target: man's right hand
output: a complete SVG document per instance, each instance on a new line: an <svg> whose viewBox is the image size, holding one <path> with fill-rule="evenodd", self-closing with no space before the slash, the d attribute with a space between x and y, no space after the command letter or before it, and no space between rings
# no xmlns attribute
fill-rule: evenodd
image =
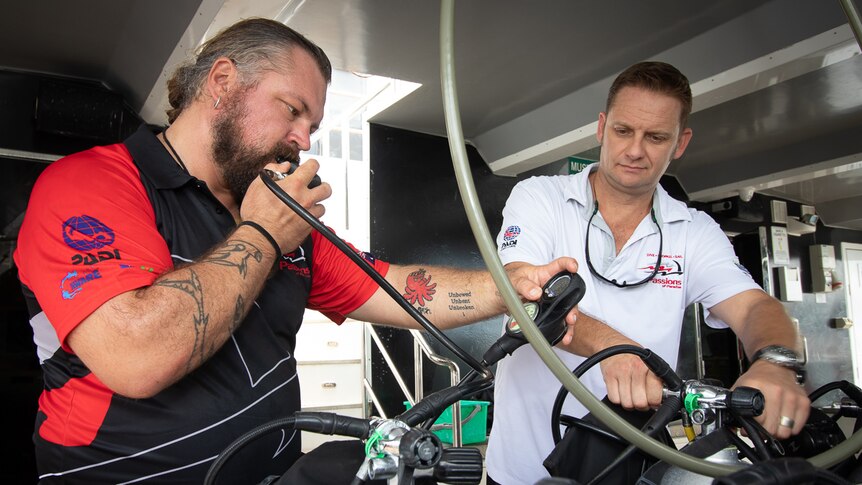
<svg viewBox="0 0 862 485"><path fill-rule="evenodd" d="M610 401L627 409L645 410L657 407L661 404L663 387L662 381L650 371L639 357L631 354L620 354L603 360L599 365L607 388L607 394ZM589 357L601 350L618 345L631 345L641 347L638 343L627 337L605 323L584 312L579 312L576 323L573 327L574 335L570 342L563 341L558 347L580 356Z"/></svg>
<svg viewBox="0 0 862 485"><path fill-rule="evenodd" d="M241 205L240 214L242 220L251 220L265 228L278 242L283 253L291 251L300 245L311 232L311 226L277 197L257 176L250 185ZM321 202L331 196L332 190L330 185L325 182L309 190L308 185L319 169L319 163L312 158L303 163L290 175L275 183L317 219L323 216L325 209ZM265 168L276 172L287 173L290 167L290 162L268 164Z"/></svg>
<svg viewBox="0 0 862 485"><path fill-rule="evenodd" d="M600 365L607 390L607 394L610 401L620 405L626 409L646 410L660 406L662 398L663 383L655 374L651 372L639 357L631 354L621 354L603 360Z"/></svg>

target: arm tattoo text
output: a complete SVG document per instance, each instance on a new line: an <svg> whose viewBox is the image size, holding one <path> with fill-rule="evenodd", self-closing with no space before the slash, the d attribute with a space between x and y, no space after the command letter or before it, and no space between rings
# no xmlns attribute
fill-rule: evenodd
<svg viewBox="0 0 862 485"><path fill-rule="evenodd" d="M466 291L464 292L449 292L448 295L450 299L449 310L454 311L462 311L475 310L475 307L472 302L472 291Z"/></svg>

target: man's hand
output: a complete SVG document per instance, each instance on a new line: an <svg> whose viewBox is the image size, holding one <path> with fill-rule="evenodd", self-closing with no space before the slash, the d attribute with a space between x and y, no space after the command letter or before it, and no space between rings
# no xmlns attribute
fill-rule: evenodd
<svg viewBox="0 0 862 485"><path fill-rule="evenodd" d="M535 266L527 263L515 262L507 264L505 268L513 287L523 299L534 301L538 300L542 295L542 287L555 275L564 270L575 274L578 269L578 263L574 258L562 257L540 266ZM572 341L575 323L577 319L577 306L566 317L567 330L562 340L562 344L566 345Z"/></svg>
<svg viewBox="0 0 862 485"><path fill-rule="evenodd" d="M251 220L265 228L278 241L282 252L288 252L299 246L311 232L311 226L290 208L279 200L259 178L255 177L248 189L240 207L241 220ZM320 165L315 159L309 159L301 165L290 175L276 182L283 190L318 219L323 216L325 209L321 202L329 197L332 192L330 185L325 182L311 189L307 186L316 174ZM286 173L290 168L289 162L267 164L266 168L275 172Z"/></svg>
<svg viewBox="0 0 862 485"><path fill-rule="evenodd" d="M655 374L651 372L638 356L631 354L620 354L603 360L600 364L601 372L607 388L607 394L610 401L627 409L645 410L661 406L663 383ZM609 347L621 345L642 346L605 323L586 313L577 313L578 326L570 326L569 330L574 332L574 339L568 334L557 347L577 355L588 357Z"/></svg>
<svg viewBox="0 0 862 485"><path fill-rule="evenodd" d="M621 354L603 360L600 365L607 389L607 394L610 401L619 405L628 410L635 409L643 411L658 407L661 403L663 384L659 378L651 372L639 357L631 354Z"/></svg>
<svg viewBox="0 0 862 485"><path fill-rule="evenodd" d="M799 433L807 421L810 410L810 401L802 387L797 384L794 371L765 361L758 360L737 380L733 387L746 386L758 389L763 393L765 404L763 413L755 419L771 434L777 439L784 439Z"/></svg>
<svg viewBox="0 0 862 485"><path fill-rule="evenodd" d="M769 345L781 345L793 349L800 337L781 303L759 289L745 291L725 300L709 309L711 314L728 324L744 345L747 355L753 355L757 350ZM796 382L795 371L766 361L757 360L735 383L733 387L746 386L758 389L763 393L765 400L765 411L756 419L766 430L776 438L783 439L800 432L806 421L810 410L810 402L804 391Z"/></svg>

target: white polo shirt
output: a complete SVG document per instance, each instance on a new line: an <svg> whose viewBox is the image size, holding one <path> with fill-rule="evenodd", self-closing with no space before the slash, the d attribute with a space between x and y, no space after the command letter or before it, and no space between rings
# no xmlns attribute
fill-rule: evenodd
<svg viewBox="0 0 862 485"><path fill-rule="evenodd" d="M539 265L562 256L574 257L579 263L579 275L585 280L587 290L579 308L659 355L675 369L685 308L691 303L701 302L705 309L741 292L759 287L739 264L730 242L717 224L707 215L672 198L659 186L653 199L653 208L663 236L659 272L648 284L622 289L595 278L587 267L584 245L588 222L595 208L586 169L578 175L533 177L515 185L504 209L502 230L497 238L499 255L504 264L517 261ZM498 362L495 385L494 420L486 456L488 475L503 485L533 484L549 474L541 464L553 448L550 421L551 408L561 385L528 344ZM607 279L630 283L639 282L651 273L657 262L660 238L658 228L648 214L619 253L615 255L615 241L600 213L595 213L589 235L590 259L595 269ZM580 380L600 400L607 392L597 364ZM568 396L562 413L579 418L589 412L572 396ZM570 369L575 369L585 358L554 348ZM724 323L709 317L707 310L707 324L716 327L727 327Z"/></svg>

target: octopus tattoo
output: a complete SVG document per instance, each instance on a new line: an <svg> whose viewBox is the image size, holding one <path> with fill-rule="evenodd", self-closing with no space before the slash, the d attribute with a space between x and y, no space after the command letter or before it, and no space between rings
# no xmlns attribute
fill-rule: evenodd
<svg viewBox="0 0 862 485"><path fill-rule="evenodd" d="M418 301L419 306L424 306L426 301L433 301L433 296L436 292L436 283L430 284L431 276L426 276L426 271L422 268L408 275L406 283L404 297L409 301L411 305L415 305Z"/></svg>

